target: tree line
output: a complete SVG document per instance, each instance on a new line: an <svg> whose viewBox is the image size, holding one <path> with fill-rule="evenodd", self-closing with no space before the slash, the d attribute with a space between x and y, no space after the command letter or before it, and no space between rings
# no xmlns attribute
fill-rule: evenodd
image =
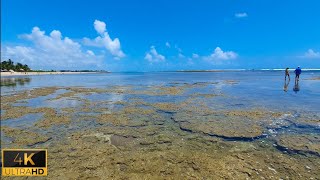
<svg viewBox="0 0 320 180"><path fill-rule="evenodd" d="M2 61L1 64L1 71L7 71L11 70L19 72L23 71L24 72L31 71L31 69L27 66L29 65L24 64L24 65L20 63L16 63L16 64L10 59L6 61Z"/></svg>

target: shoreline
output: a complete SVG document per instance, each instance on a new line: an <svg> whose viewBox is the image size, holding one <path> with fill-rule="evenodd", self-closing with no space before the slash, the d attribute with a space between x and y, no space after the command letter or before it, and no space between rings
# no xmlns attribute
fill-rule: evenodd
<svg viewBox="0 0 320 180"><path fill-rule="evenodd" d="M12 72L14 73L10 72L1 72L0 74L1 78L3 76L22 76L39 75L54 75L71 74L87 74L100 73L102 72Z"/></svg>

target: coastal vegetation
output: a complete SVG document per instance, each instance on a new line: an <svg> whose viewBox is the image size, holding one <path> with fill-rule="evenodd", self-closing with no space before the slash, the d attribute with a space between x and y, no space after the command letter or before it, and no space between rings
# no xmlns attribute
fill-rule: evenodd
<svg viewBox="0 0 320 180"><path fill-rule="evenodd" d="M11 71L18 72L108 72L110 71L100 70L52 70L40 70L42 69L34 70L32 69L26 64L19 63L19 62L15 64L11 59L9 59L7 60L1 61L1 72L7 72Z"/></svg>
<svg viewBox="0 0 320 180"><path fill-rule="evenodd" d="M6 61L2 61L1 64L1 71L9 71L11 70L19 72L26 72L31 71L31 70L27 64L16 63L16 64L10 59Z"/></svg>

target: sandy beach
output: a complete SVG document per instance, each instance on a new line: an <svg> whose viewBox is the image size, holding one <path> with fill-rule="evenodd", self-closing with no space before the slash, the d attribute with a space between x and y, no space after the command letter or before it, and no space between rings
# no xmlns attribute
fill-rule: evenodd
<svg viewBox="0 0 320 180"><path fill-rule="evenodd" d="M35 75L53 75L70 74L85 74L98 73L100 72L1 72L0 75L3 76L18 76Z"/></svg>

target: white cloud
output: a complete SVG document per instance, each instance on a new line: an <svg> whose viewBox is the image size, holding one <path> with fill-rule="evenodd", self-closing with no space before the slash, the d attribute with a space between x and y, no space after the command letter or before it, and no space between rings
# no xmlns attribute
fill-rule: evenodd
<svg viewBox="0 0 320 180"><path fill-rule="evenodd" d="M50 33L50 36L54 39L61 39L62 36L60 31L54 30Z"/></svg>
<svg viewBox="0 0 320 180"><path fill-rule="evenodd" d="M39 27L34 27L31 33L29 34L20 35L20 37L27 40L32 42L32 46L3 46L1 50L2 51L1 55L4 60L9 58L15 61L28 64L29 66L40 67L46 70L46 67L64 69L75 69L89 65L97 65L97 66L101 63L102 57L96 56L91 50L83 51L81 45L67 37L63 38L61 32L57 30L53 30L50 35L46 35L44 31L41 31Z"/></svg>
<svg viewBox="0 0 320 180"><path fill-rule="evenodd" d="M148 60L151 63L156 62L160 62L165 61L165 56L162 55L157 52L154 46L151 46L150 49L151 50L147 52L144 59Z"/></svg>
<svg viewBox="0 0 320 180"><path fill-rule="evenodd" d="M93 51L89 50L87 50L87 54L94 56L95 55Z"/></svg>
<svg viewBox="0 0 320 180"><path fill-rule="evenodd" d="M171 46L169 42L167 42L165 43L166 47L170 48Z"/></svg>
<svg viewBox="0 0 320 180"><path fill-rule="evenodd" d="M235 16L237 18L243 18L248 17L248 14L245 12L241 13L236 13Z"/></svg>
<svg viewBox="0 0 320 180"><path fill-rule="evenodd" d="M194 59L200 58L199 57L199 55L194 53L192 55L193 60Z"/></svg>
<svg viewBox="0 0 320 180"><path fill-rule="evenodd" d="M95 30L99 33L99 36L94 39L85 38L83 39L83 43L88 46L103 47L107 49L116 59L119 59L125 57L125 55L121 49L120 39L116 38L112 40L108 32L107 33L106 25L104 22L97 20L95 20L94 25Z"/></svg>
<svg viewBox="0 0 320 180"><path fill-rule="evenodd" d="M210 61L221 60L225 60L236 59L238 55L236 55L238 54L232 51L228 51L224 52L220 47L216 47L214 51L211 55L205 57L203 58Z"/></svg>
<svg viewBox="0 0 320 180"><path fill-rule="evenodd" d="M94 27L97 32L102 35L103 35L103 34L106 30L106 24L104 22L97 20L95 20L94 23Z"/></svg>
<svg viewBox="0 0 320 180"><path fill-rule="evenodd" d="M36 51L32 48L23 46L15 46L11 47L3 47L3 49L1 49L2 53L2 55L1 59L10 59L14 60L16 59L20 61L18 62L25 63L29 63L34 61L34 56L36 55Z"/></svg>
<svg viewBox="0 0 320 180"><path fill-rule="evenodd" d="M310 49L301 57L306 58L312 59L319 58L320 58L320 52L317 52L311 49Z"/></svg>
<svg viewBox="0 0 320 180"><path fill-rule="evenodd" d="M185 56L181 53L179 53L178 56L180 58L185 58Z"/></svg>

